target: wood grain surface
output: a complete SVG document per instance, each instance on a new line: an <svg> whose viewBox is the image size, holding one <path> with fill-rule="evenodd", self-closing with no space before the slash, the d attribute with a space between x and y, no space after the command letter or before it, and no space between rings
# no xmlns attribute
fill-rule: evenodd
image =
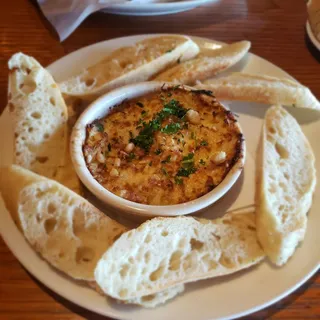
<svg viewBox="0 0 320 320"><path fill-rule="evenodd" d="M1 1L0 10L0 112L5 108L7 97L7 61L13 53L20 51L33 56L43 65L47 65L72 51L97 42L123 36L147 33L180 33L205 37L228 42L246 39L252 42L252 52L272 62L289 73L299 81L310 88L319 99L320 97L320 55L308 40L305 30L307 15L304 0L222 0L214 4L182 13L164 16L146 17L134 17L110 15L102 13L93 14L63 43L59 42L56 34L40 12L35 2L24 0ZM58 296L37 281L22 267L0 238L0 319L60 320L83 319L107 319L79 307ZM272 306L255 314L245 317L245 319L320 319L320 277L316 275L291 295Z"/></svg>

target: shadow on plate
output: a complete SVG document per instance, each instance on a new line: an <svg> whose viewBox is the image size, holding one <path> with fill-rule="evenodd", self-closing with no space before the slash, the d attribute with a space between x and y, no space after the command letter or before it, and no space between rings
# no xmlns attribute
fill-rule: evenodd
<svg viewBox="0 0 320 320"><path fill-rule="evenodd" d="M230 208L237 199L241 191L244 181L244 172L243 170L239 178L236 182L226 194L215 203L205 210L198 215L202 217L202 218L213 219L215 219L223 216Z"/></svg>
<svg viewBox="0 0 320 320"><path fill-rule="evenodd" d="M231 101L226 101L232 111L237 114L243 114L262 119L264 119L265 113L270 106L271 105L262 104L253 102ZM320 112L316 110L300 108L288 107L284 107L290 114L296 118L300 125L307 124L318 121L320 118ZM240 121L241 123L241 118Z"/></svg>
<svg viewBox="0 0 320 320"><path fill-rule="evenodd" d="M320 52L314 45L310 39L306 31L305 33L305 43L309 51L316 60L320 63Z"/></svg>

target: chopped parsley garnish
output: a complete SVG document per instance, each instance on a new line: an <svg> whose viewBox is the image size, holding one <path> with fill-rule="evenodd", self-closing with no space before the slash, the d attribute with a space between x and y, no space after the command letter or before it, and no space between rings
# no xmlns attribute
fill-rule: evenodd
<svg viewBox="0 0 320 320"><path fill-rule="evenodd" d="M155 149L155 154L158 155L162 153L162 150L161 149L157 149L156 151Z"/></svg>
<svg viewBox="0 0 320 320"><path fill-rule="evenodd" d="M189 153L187 156L183 157L183 159L181 165L181 169L180 167L177 173L177 176L182 176L187 177L191 174L197 171L194 165L194 155L193 153Z"/></svg>
<svg viewBox="0 0 320 320"><path fill-rule="evenodd" d="M194 132L191 132L191 139L195 139L195 135Z"/></svg>
<svg viewBox="0 0 320 320"><path fill-rule="evenodd" d="M167 171L163 166L161 169L163 174L166 176L168 176L169 175Z"/></svg>
<svg viewBox="0 0 320 320"><path fill-rule="evenodd" d="M159 114L160 117L164 119L170 115L172 115L176 116L180 119L182 119L184 117L188 110L182 107L182 106L179 101L175 100L176 99L172 99L167 103L165 104L163 109Z"/></svg>
<svg viewBox="0 0 320 320"><path fill-rule="evenodd" d="M104 131L104 127L103 124L99 123L101 122L98 122L94 123L94 124L97 129L97 131L102 132Z"/></svg>
<svg viewBox="0 0 320 320"><path fill-rule="evenodd" d="M136 101L136 106L137 104L140 108L144 108L144 104L142 102L138 101L137 103Z"/></svg>
<svg viewBox="0 0 320 320"><path fill-rule="evenodd" d="M175 90L179 88L180 86L181 85L176 85L171 89Z"/></svg>
<svg viewBox="0 0 320 320"><path fill-rule="evenodd" d="M176 176L174 179L176 184L179 185L181 185L183 183L183 179L180 177Z"/></svg>
<svg viewBox="0 0 320 320"><path fill-rule="evenodd" d="M162 132L166 134L170 134L169 135L177 133L181 128L181 127L180 123L171 123L167 125L161 129L161 133Z"/></svg>
<svg viewBox="0 0 320 320"><path fill-rule="evenodd" d="M133 134L131 130L130 129L129 134L130 138L133 138Z"/></svg>
<svg viewBox="0 0 320 320"><path fill-rule="evenodd" d="M207 146L208 144L209 143L205 140L202 140L200 143L201 146Z"/></svg>
<svg viewBox="0 0 320 320"><path fill-rule="evenodd" d="M108 146L108 150L110 153L111 149L111 144L109 142Z"/></svg>
<svg viewBox="0 0 320 320"><path fill-rule="evenodd" d="M201 158L199 162L201 165L205 165L207 163L202 159Z"/></svg>
<svg viewBox="0 0 320 320"><path fill-rule="evenodd" d="M171 97L172 95L171 91L170 93L169 91L167 94L168 97Z"/></svg>
<svg viewBox="0 0 320 320"><path fill-rule="evenodd" d="M153 133L160 130L163 120L171 115L173 115L181 119L186 115L187 109L182 107L179 101L172 99L168 103L164 104L164 108L160 112L156 114L155 118L147 123L143 122L143 126L140 132L135 138L131 138L130 141L131 142L148 152L150 148L154 141ZM145 114L143 110L141 115ZM177 130L172 128L169 130Z"/></svg>
<svg viewBox="0 0 320 320"><path fill-rule="evenodd" d="M143 110L141 113L142 118L143 117L147 116L147 111Z"/></svg>
<svg viewBox="0 0 320 320"><path fill-rule="evenodd" d="M171 159L171 155L168 155L166 159L160 162L163 163L169 163Z"/></svg>
<svg viewBox="0 0 320 320"><path fill-rule="evenodd" d="M173 49L169 49L171 50L167 50L166 53L169 53L173 51Z"/></svg>

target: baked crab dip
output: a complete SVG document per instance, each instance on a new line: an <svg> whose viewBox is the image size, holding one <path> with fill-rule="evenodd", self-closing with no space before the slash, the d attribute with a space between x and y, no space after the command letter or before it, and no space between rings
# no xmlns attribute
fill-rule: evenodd
<svg viewBox="0 0 320 320"><path fill-rule="evenodd" d="M123 198L134 202L151 205L168 205L184 203L203 196L218 186L237 162L244 157L244 140L235 115L218 102L211 91L201 90L194 90L180 86L163 86L160 90L135 99L124 101L115 107L104 117L96 120L86 126L86 137L83 147L83 151L87 167L94 178L106 189Z"/></svg>

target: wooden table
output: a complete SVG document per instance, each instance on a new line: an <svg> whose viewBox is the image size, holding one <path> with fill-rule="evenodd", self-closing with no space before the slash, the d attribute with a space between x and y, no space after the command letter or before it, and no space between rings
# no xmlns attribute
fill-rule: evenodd
<svg viewBox="0 0 320 320"><path fill-rule="evenodd" d="M6 105L7 75L7 61L12 54L18 51L22 51L37 58L42 65L47 65L68 53L96 42L123 36L146 33L181 33L206 37L228 42L246 39L252 42L252 52L278 65L312 90L316 96L320 99L320 54L311 45L307 39L305 31L306 14L305 1L291 0L224 0L213 5L174 15L153 17L128 17L97 13L88 18L66 41L61 43L34 3L26 0L1 1L0 18L1 57L0 64L1 69L0 80L0 113ZM107 319L81 308L61 298L35 280L18 262L1 239L0 242L0 319L28 319L32 320L71 319ZM245 319L320 319L320 277L316 275L297 291L276 304Z"/></svg>

